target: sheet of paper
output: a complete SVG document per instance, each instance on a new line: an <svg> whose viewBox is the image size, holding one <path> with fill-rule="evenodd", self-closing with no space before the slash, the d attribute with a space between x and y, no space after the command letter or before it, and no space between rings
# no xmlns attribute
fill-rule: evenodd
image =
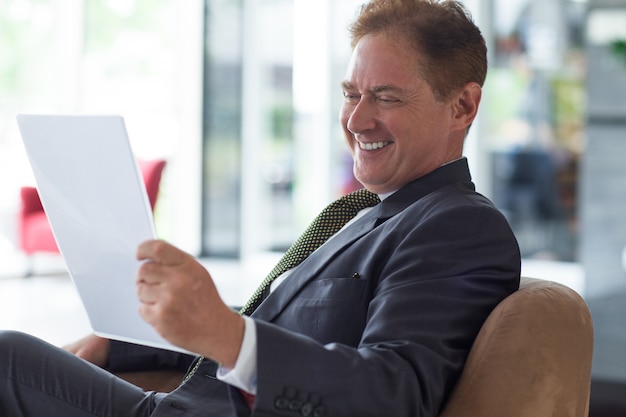
<svg viewBox="0 0 626 417"><path fill-rule="evenodd" d="M155 236L152 214L141 174L131 149L123 118L119 116L82 116L18 115L18 123L44 208L50 221L55 238L73 281L79 293L94 331L101 336L180 351L166 341L148 324L142 320L138 313L139 302L136 296L135 277L140 263L135 257L138 244Z"/></svg>

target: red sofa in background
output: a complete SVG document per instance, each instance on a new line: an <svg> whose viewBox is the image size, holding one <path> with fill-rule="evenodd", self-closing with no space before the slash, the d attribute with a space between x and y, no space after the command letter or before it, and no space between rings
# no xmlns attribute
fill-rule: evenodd
<svg viewBox="0 0 626 417"><path fill-rule="evenodd" d="M21 204L18 221L18 241L19 247L23 252L29 256L38 252L58 253L59 251L57 246L37 191L36 187L22 187L20 191ZM166 161L162 159L157 159L153 160L139 160L138 163L140 167L146 187L148 197L150 204L153 210L156 203L160 182Z"/></svg>

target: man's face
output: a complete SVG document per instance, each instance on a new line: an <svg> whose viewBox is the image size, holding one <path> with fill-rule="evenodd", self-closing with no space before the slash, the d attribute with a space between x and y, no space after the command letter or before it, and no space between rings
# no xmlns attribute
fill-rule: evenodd
<svg viewBox="0 0 626 417"><path fill-rule="evenodd" d="M415 53L382 35L367 35L360 40L354 49L343 85L344 102L340 114L340 119L348 146L354 159L354 175L369 190L379 194L395 191L409 182L430 172L444 164L461 156L464 134L454 122L454 111L453 100L442 104L436 100L430 87L418 74Z"/></svg>

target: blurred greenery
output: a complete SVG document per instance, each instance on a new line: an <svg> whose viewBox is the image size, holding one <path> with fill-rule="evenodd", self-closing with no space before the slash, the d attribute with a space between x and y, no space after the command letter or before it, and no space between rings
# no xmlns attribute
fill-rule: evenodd
<svg viewBox="0 0 626 417"><path fill-rule="evenodd" d="M0 46L2 57L0 61L0 102L6 102L27 91L30 84L28 75L32 72L34 66L38 66L37 52L44 52L50 48L50 26L41 23L37 24L33 17L38 12L45 13L50 11L45 0L34 0L27 2L12 0L0 0Z"/></svg>
<svg viewBox="0 0 626 417"><path fill-rule="evenodd" d="M168 18L169 7L173 4L170 0L143 0L125 1L87 0L85 14L86 36L86 47L93 51L109 50L123 32L150 32L155 33L154 28L167 28L167 24L161 24L163 20ZM163 36L161 40L165 41L167 38Z"/></svg>
<svg viewBox="0 0 626 417"><path fill-rule="evenodd" d="M552 83L553 108L552 119L555 137L559 144L569 150L577 152L582 152L582 136L584 129L584 125L586 110L586 96L584 79L569 77L562 75L553 78Z"/></svg>
<svg viewBox="0 0 626 417"><path fill-rule="evenodd" d="M176 3L169 0L133 0L125 1L103 0L85 0L84 47L85 54L99 54L108 55L108 68L101 68L102 72L111 75L118 73L123 66L125 72L144 74L154 68L155 50L171 47L173 36L166 30L175 26L166 22L174 17L172 11ZM55 57L51 55L59 22L55 14L63 12L57 3L47 0L0 0L0 50L2 54L0 61L0 103L26 96L33 91L37 91L36 84L45 82L45 69L54 62ZM112 54L113 50L125 47L122 51ZM148 47L144 48L138 47L143 41Z"/></svg>
<svg viewBox="0 0 626 417"><path fill-rule="evenodd" d="M626 65L626 40L622 39L619 39L612 41L610 45L611 51L612 53Z"/></svg>

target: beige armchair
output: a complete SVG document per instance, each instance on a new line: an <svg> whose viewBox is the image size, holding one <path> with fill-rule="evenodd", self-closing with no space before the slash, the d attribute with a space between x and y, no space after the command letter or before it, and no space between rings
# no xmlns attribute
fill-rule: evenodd
<svg viewBox="0 0 626 417"><path fill-rule="evenodd" d="M593 344L593 327L590 313L585 302L576 292L565 286L552 282L522 277L520 289L500 303L485 322L473 346L462 374L453 393L440 417L584 417L588 416Z"/></svg>
<svg viewBox="0 0 626 417"><path fill-rule="evenodd" d="M489 316L478 335L457 385L440 417L586 417L588 413L593 342L593 329L590 313L585 303L577 293L569 288L553 282L522 277L520 289L500 303ZM183 377L180 373L173 372L155 373L121 374L122 377L146 389L167 392L177 387Z"/></svg>

